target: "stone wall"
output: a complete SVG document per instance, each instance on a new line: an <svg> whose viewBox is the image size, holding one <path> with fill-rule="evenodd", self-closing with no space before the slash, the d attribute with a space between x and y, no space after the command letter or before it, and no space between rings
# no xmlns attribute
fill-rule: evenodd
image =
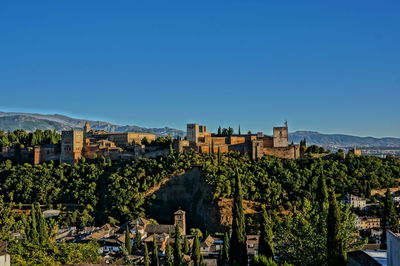
<svg viewBox="0 0 400 266"><path fill-rule="evenodd" d="M273 137L264 137L263 140L263 144L264 148L271 147L273 147Z"/></svg>
<svg viewBox="0 0 400 266"><path fill-rule="evenodd" d="M299 145L291 145L287 147L273 148L264 148L264 154L277 157L289 159L296 159L300 158L300 152Z"/></svg>

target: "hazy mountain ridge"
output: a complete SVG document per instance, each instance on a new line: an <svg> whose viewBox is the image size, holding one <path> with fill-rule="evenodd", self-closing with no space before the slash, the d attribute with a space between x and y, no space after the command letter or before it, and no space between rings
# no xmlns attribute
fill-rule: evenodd
<svg viewBox="0 0 400 266"><path fill-rule="evenodd" d="M133 125L132 126L126 125L116 125L102 121L95 121L73 118L59 114L43 115L45 114L27 113L5 112L0 112L0 130L7 131L12 131L16 129L24 129L29 131L33 131L37 129L41 129L43 130L48 129L60 131L63 130L68 130L72 128L83 128L85 122L89 122L92 128L96 130L105 130L111 132L124 132L129 131L153 133L162 136L170 135L175 136L185 136L185 131L167 127L159 128L146 128Z"/></svg>
<svg viewBox="0 0 400 266"><path fill-rule="evenodd" d="M289 134L289 140L295 143L299 143L301 139L306 139L308 145L314 144L329 147L351 147L355 146L360 147L392 147L400 148L400 138L388 137L381 138L369 137L363 137L341 134L324 134L316 132L310 131L297 131Z"/></svg>
<svg viewBox="0 0 400 266"><path fill-rule="evenodd" d="M9 112L0 112L0 130L7 131L12 131L16 129L24 129L29 131L33 131L37 129L48 129L60 131L63 130L68 130L72 128L83 128L85 122L89 122L94 130L105 130L111 132L124 132L128 131L145 132L153 133L162 136L170 135L175 136L185 136L187 133L181 130L167 127L159 128L148 128L132 125L116 125L106 122L72 118L64 115L56 114L41 114L31 113ZM367 137L363 137L341 134L324 134L312 131L297 131L289 134L289 142L299 143L301 140L306 139L308 145L314 144L332 148L351 147L355 146L360 147L364 147L400 148L400 138L389 137L383 138Z"/></svg>

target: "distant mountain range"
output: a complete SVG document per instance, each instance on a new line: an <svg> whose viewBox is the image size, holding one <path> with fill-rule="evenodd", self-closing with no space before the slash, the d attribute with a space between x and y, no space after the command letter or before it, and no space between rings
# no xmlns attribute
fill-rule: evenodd
<svg viewBox="0 0 400 266"><path fill-rule="evenodd" d="M165 136L169 135L174 136L185 136L185 131L167 127L159 128L146 128L133 125L132 126L126 125L116 125L102 121L96 121L77 119L58 114L47 115L31 113L7 112L0 112L0 130L7 131L12 131L16 129L24 129L29 131L33 131L37 129L43 129L41 130L49 129L59 131L79 128L81 130L86 122L89 122L92 128L96 130L103 130L111 132L125 132L129 131L138 132L144 132L153 133L159 136Z"/></svg>
<svg viewBox="0 0 400 266"><path fill-rule="evenodd" d="M316 132L310 131L297 131L289 134L289 141L293 141L294 143L298 143L305 138L308 146L313 144L331 148L355 147L362 148L370 148L374 147L379 148L400 148L400 138L387 137L383 138L365 137L354 136L341 134L324 134Z"/></svg>
<svg viewBox="0 0 400 266"><path fill-rule="evenodd" d="M33 131L37 129L53 129L59 131L64 130L68 130L72 128L83 128L85 122L89 122L92 128L96 130L103 130L111 132L124 132L128 131L153 133L159 136L164 136L168 135L175 136L185 136L187 133L182 130L167 127L159 128L146 128L133 125L116 125L102 121L95 121L73 118L58 114L47 115L42 114L11 112L0 112L0 130L7 131L12 131L16 129L24 129L29 131ZM400 148L400 138L384 138L362 137L340 134L326 134L310 131L297 131L289 134L289 140L298 143L305 138L308 145L320 145L332 149L351 147L368 148Z"/></svg>

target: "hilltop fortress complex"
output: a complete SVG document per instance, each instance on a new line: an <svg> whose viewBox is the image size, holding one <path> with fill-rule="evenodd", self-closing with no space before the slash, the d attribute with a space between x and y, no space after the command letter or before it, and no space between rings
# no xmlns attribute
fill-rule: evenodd
<svg viewBox="0 0 400 266"><path fill-rule="evenodd" d="M159 156L166 156L169 150L164 147L157 147L157 145L146 145L156 140L156 134L141 132L112 132L93 130L87 122L82 130L76 129L62 131L61 136L61 141L56 144L47 144L27 147L17 150L13 148L3 148L0 152L1 156L7 158L15 158L19 161L24 162L31 162L35 165L46 161L60 161L60 163L74 163L83 158L105 157L114 160L129 159L141 157L155 158ZM254 159L267 155L290 159L295 159L300 158L300 146L297 144L288 144L288 129L287 124L283 127L273 127L273 136L266 136L261 132L254 134L233 134L233 132L227 132L216 134L207 131L207 127L203 125L193 124L187 124L187 135L185 139L176 139L172 142L175 152L182 152L190 150L200 153L225 153L231 151L235 151L248 154Z"/></svg>
<svg viewBox="0 0 400 266"><path fill-rule="evenodd" d="M155 140L156 136L155 134L139 132L118 132L96 131L92 129L88 123L85 123L84 130L78 130L62 131L60 162L63 163L73 163L77 161L82 157L91 158L94 156L103 156L107 158L112 158L117 159L123 150L126 147L141 143L143 139L146 139L149 143Z"/></svg>
<svg viewBox="0 0 400 266"><path fill-rule="evenodd" d="M206 126L195 124L187 124L187 138L184 140L175 140L174 145L175 151L182 152L185 150L191 149L201 153L216 153L218 152L225 153L229 151L237 151L241 153L248 153L253 159L260 158L265 155L269 155L279 157L281 158L294 159L300 158L300 146L297 144L289 144L288 139L288 128L287 124L283 127L273 127L273 136L266 136L261 132L254 134L235 134L224 136L208 132Z"/></svg>

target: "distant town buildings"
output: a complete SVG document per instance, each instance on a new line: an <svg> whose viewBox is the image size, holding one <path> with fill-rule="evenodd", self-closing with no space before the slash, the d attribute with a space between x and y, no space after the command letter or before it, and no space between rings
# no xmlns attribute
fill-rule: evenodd
<svg viewBox="0 0 400 266"><path fill-rule="evenodd" d="M86 227L79 230L75 227L66 227L58 229L55 239L59 243L86 243L92 241L97 242L100 246L100 253L106 263L118 264L118 259L122 257L125 246L127 233L130 235L132 247L137 239L135 234L140 234L140 248L133 253L131 257L136 263L142 265L144 258L144 251L143 246L145 242L149 250L153 250L155 242L160 258L165 258L166 252L168 245L173 245L175 241L175 225L179 226L181 234L180 233L181 243L187 241L190 250L193 247L195 236L186 232L186 212L182 210L177 210L173 215L173 223L169 224L159 224L155 221L139 217L119 226L107 224L100 227ZM200 245L200 251L207 265L217 265L218 258L222 249L224 240L224 235L221 231L220 233L208 234L201 238ZM248 235L246 239L247 247L247 251L250 258L258 254L258 247L259 237L256 235ZM184 255L183 259L189 264L191 260L190 255ZM129 232L126 232L127 228Z"/></svg>
<svg viewBox="0 0 400 266"><path fill-rule="evenodd" d="M360 230L379 229L380 227L380 218L374 217L363 217L357 216L355 220L355 224L357 229Z"/></svg>
<svg viewBox="0 0 400 266"><path fill-rule="evenodd" d="M179 152L186 150L192 149L200 153L225 153L229 151L236 151L250 154L253 159L260 158L265 155L269 155L282 158L295 159L300 158L300 146L297 144L289 144L288 139L288 129L287 125L283 127L273 127L273 136L267 136L260 132L256 134L236 134L224 135L207 132L207 126L195 124L187 124L187 140L176 140L174 144L175 150Z"/></svg>
<svg viewBox="0 0 400 266"><path fill-rule="evenodd" d="M364 199L360 197L353 195L349 194L348 193L342 201L345 204L347 204L351 206L352 208L356 208L363 209L366 207L366 199Z"/></svg>

